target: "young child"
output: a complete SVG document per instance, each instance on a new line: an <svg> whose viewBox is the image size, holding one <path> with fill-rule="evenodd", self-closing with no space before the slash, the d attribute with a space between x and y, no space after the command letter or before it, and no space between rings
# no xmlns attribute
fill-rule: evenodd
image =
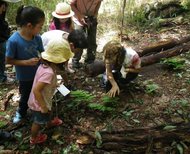
<svg viewBox="0 0 190 154"><path fill-rule="evenodd" d="M66 32L61 30L50 30L52 31L48 31L42 34L42 40L44 48L46 49L47 44L48 46L49 41L55 38L63 38L67 40L68 40L71 50L74 54L78 52L80 50L87 48L87 37L83 30L74 30L69 33ZM66 66L66 70L68 70L68 72L73 73L74 73L74 71L67 62Z"/></svg>
<svg viewBox="0 0 190 154"><path fill-rule="evenodd" d="M75 29L83 29L86 33L87 31L88 43L87 54L85 59L85 63L93 63L96 57L96 50L97 46L96 42L97 24L98 24L97 19L98 13L102 0L69 0L71 7L75 14L73 18ZM82 50L76 54L75 55L73 59L73 65L75 68L79 68L81 66L79 62L81 58L82 52Z"/></svg>
<svg viewBox="0 0 190 154"><path fill-rule="evenodd" d="M47 134L39 134L40 128L42 125L47 124L47 127L60 125L63 121L60 119L51 120L51 116L50 112L52 107L52 98L56 88L57 80L56 76L56 72L60 70L65 62L74 55L71 51L70 47L68 42L62 38L56 38L58 39L53 39L49 42L45 51L41 53L42 59L42 64L40 64L35 76L33 85L31 93L29 99L28 104L30 109L31 109L33 117L33 122L31 130L31 137L30 142L31 144L35 144L44 142L47 138Z"/></svg>
<svg viewBox="0 0 190 154"><path fill-rule="evenodd" d="M44 12L40 9L36 7L30 6L20 6L17 11L16 22L20 27L20 30L13 33L11 37L8 39L6 53L6 62L9 64L15 65L16 71L16 77L19 82L19 91L21 96L20 97L19 106L15 116L13 119L13 123L17 123L21 121L21 119L25 118L27 113L28 106L27 103L32 86L34 77L37 69L39 65L39 60L40 60L39 56L40 52L44 51L41 38L38 34L41 30L44 23L45 17L45 16Z"/></svg>
<svg viewBox="0 0 190 154"><path fill-rule="evenodd" d="M113 40L111 41L110 41L104 46L103 51L104 55L103 56L104 61L96 61L93 63L87 66L87 73L91 76L96 76L99 74L103 73L104 70L106 72L103 74L102 85L108 92L107 94L111 97L115 97L117 93L119 96L120 90L119 86L123 84L126 84L135 79L140 71L141 66L141 62L140 58L137 53L137 52L130 48L127 48L121 45L119 42Z"/></svg>
<svg viewBox="0 0 190 154"><path fill-rule="evenodd" d="M71 9L70 5L64 2L63 2L56 4L56 8L55 11L52 12L53 19L51 23L50 22L49 30L62 30L69 33L74 29L73 20L72 22L72 17L74 14L74 13Z"/></svg>

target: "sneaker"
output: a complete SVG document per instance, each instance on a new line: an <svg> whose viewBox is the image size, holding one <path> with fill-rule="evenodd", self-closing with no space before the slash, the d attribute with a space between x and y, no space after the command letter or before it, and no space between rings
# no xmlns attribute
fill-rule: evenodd
<svg viewBox="0 0 190 154"><path fill-rule="evenodd" d="M34 138L30 138L30 144L39 144L45 142L47 139L47 135L45 134L39 134L38 136Z"/></svg>
<svg viewBox="0 0 190 154"><path fill-rule="evenodd" d="M62 124L64 122L62 120L57 117L56 117L51 121L51 125L54 126L58 126Z"/></svg>
<svg viewBox="0 0 190 154"><path fill-rule="evenodd" d="M19 112L16 112L16 113L13 119L13 123L16 124L20 122L21 122L22 118Z"/></svg>

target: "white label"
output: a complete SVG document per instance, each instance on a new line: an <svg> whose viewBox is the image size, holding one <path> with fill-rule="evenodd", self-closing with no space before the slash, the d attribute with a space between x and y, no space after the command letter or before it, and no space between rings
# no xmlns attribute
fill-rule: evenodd
<svg viewBox="0 0 190 154"><path fill-rule="evenodd" d="M70 92L70 90L62 84L63 85L61 85L56 89L64 96L68 95Z"/></svg>

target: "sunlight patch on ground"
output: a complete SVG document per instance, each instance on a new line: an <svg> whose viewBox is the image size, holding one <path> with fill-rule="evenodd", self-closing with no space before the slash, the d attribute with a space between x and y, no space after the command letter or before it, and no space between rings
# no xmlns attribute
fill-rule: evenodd
<svg viewBox="0 0 190 154"><path fill-rule="evenodd" d="M97 53L98 51L99 53L103 51L102 50L105 44L109 41L113 39L119 38L118 37L118 33L115 31L110 31L106 33L99 38L98 39L97 45L98 45L97 49Z"/></svg>

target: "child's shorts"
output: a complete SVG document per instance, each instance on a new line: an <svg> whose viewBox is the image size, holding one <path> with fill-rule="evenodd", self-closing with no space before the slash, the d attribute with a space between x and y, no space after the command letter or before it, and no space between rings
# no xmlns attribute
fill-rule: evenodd
<svg viewBox="0 0 190 154"><path fill-rule="evenodd" d="M41 125L43 124L47 124L51 119L51 114L49 113L43 113L39 111L37 111L31 110L32 114L32 118L33 122Z"/></svg>

